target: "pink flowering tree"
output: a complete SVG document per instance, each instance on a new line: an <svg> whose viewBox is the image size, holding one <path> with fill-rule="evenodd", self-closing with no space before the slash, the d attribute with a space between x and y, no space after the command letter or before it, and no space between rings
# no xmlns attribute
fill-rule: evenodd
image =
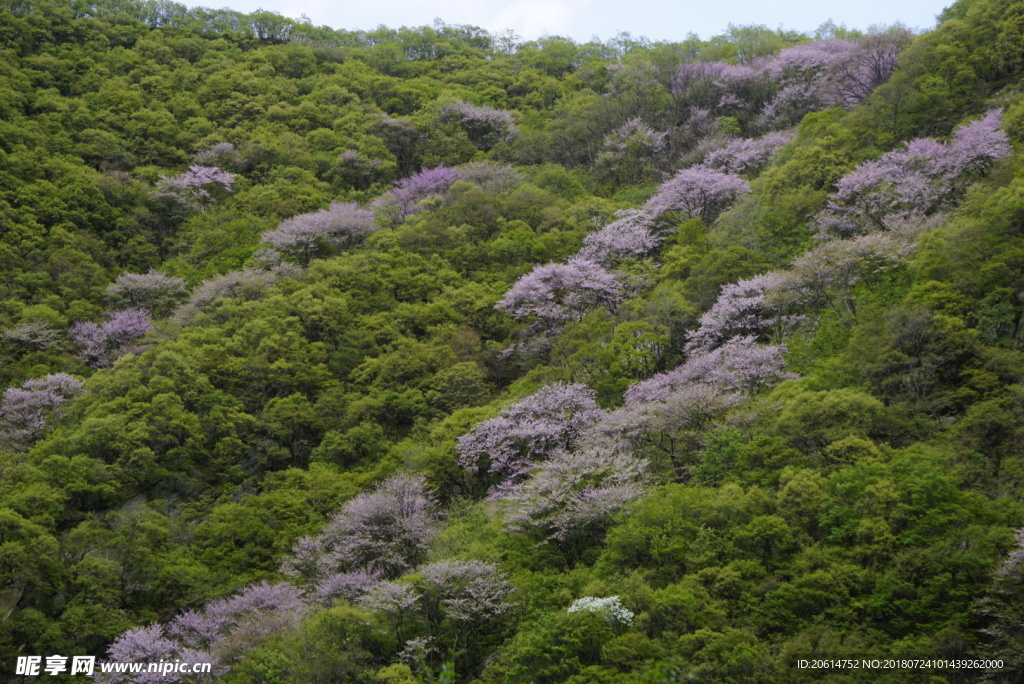
<svg viewBox="0 0 1024 684"><path fill-rule="evenodd" d="M359 208L355 202L342 204L333 203L328 209L300 215L285 220L274 230L263 234L262 241L278 252L294 257L304 264L308 264L313 258L325 255L337 250L351 249L377 229L372 211Z"/></svg>
<svg viewBox="0 0 1024 684"><path fill-rule="evenodd" d="M723 147L707 154L701 166L732 174L740 175L757 173L769 162L778 150L792 140L792 134L774 132L755 139L735 139L729 142Z"/></svg>
<svg viewBox="0 0 1024 684"><path fill-rule="evenodd" d="M185 648L210 654L214 662L226 667L233 665L246 653L256 649L269 638L294 628L308 615L309 609L299 589L287 583L271 584L266 581L246 587L235 595L208 603L202 610L182 613L166 626L167 634Z"/></svg>
<svg viewBox="0 0 1024 684"><path fill-rule="evenodd" d="M232 190L236 175L211 166L192 165L187 172L172 176L162 176L150 194L153 215L150 221L154 240L161 257L165 259L171 246L170 238L185 219L193 213L201 211Z"/></svg>
<svg viewBox="0 0 1024 684"><path fill-rule="evenodd" d="M616 219L598 231L587 235L583 241L583 247L577 255L580 260L597 264L606 268L613 268L623 261L645 258L657 250L664 238L655 228L654 218L649 212L642 210L623 210L616 213Z"/></svg>
<svg viewBox="0 0 1024 684"><path fill-rule="evenodd" d="M900 54L912 42L913 36L906 28L898 27L870 36L858 42L855 49L832 66L830 77L830 86L836 98L845 106L850 107L862 101L878 87L886 82L897 67Z"/></svg>
<svg viewBox="0 0 1024 684"><path fill-rule="evenodd" d="M199 150L193 157L193 162L198 165L205 167L228 168L234 168L236 171L242 163L242 158L240 154L233 144L229 142L219 142L206 149Z"/></svg>
<svg viewBox="0 0 1024 684"><path fill-rule="evenodd" d="M612 450L587 448L572 452L561 451L532 469L527 480L506 492L501 499L502 520L506 529L526 535L540 542L551 541L563 553L570 564L578 560L582 552L601 539L613 515L631 501L642 496L649 481L646 462L630 454Z"/></svg>
<svg viewBox="0 0 1024 684"><path fill-rule="evenodd" d="M704 446L706 437L723 424L728 413L744 401L745 395L739 392L728 392L716 384L694 383L679 386L645 387L646 391L619 408L608 412L581 436L582 453L604 450L632 454L650 460L653 474L676 480L687 480L695 464L692 459Z"/></svg>
<svg viewBox="0 0 1024 684"><path fill-rule="evenodd" d="M441 197L459 179L457 170L442 165L432 169L423 169L419 172L396 182L392 189L370 204L370 209L379 225L386 226L395 226L410 215L422 209L418 204L427 198Z"/></svg>
<svg viewBox="0 0 1024 684"><path fill-rule="evenodd" d="M798 45L783 50L777 55L764 61L762 65L763 72L778 86L778 91L760 114L759 122L760 128L785 128L796 124L809 112L837 106L844 103L836 91L834 81L834 70L857 50L856 44L845 40L831 39Z"/></svg>
<svg viewBox="0 0 1024 684"><path fill-rule="evenodd" d="M792 379L794 375L785 371L784 345L759 345L753 336L738 336L710 351L692 354L681 366L630 386L624 396L627 403L665 401L672 394L689 385L700 384L712 385L728 393L750 393L772 386L785 379Z"/></svg>
<svg viewBox="0 0 1024 684"><path fill-rule="evenodd" d="M153 684L157 682L198 681L215 681L224 676L244 655L257 649L271 637L293 631L308 614L309 609L297 588L288 584L263 582L249 586L232 596L210 602L200 610L186 611L164 626L157 624L128 630L115 640L108 650L107 660L117 662L152 662L180 660L189 663L211 663L213 667L210 677L195 678L191 673L169 673L165 676L158 673L114 673L101 675L97 680L106 684Z"/></svg>
<svg viewBox="0 0 1024 684"><path fill-rule="evenodd" d="M212 657L207 653L188 649L165 633L164 627L158 624L130 629L119 636L109 647L106 660L112 662L148 663L171 662L177 659L190 663L212 663ZM161 682L180 682L188 675L177 673L143 672L135 674L110 672L98 675L95 680L103 684L157 684ZM213 681L212 675L208 680Z"/></svg>
<svg viewBox="0 0 1024 684"><path fill-rule="evenodd" d="M417 584L419 608L427 629L427 638L442 651L442 656L453 661L459 652L464 652L466 667L472 671L487 655L486 646L498 647L503 625L514 609L510 598L514 590L506 577L495 564L476 560L449 559L423 566L418 573L420 578Z"/></svg>
<svg viewBox="0 0 1024 684"><path fill-rule="evenodd" d="M427 543L438 533L440 526L436 502L427 490L423 478L399 474L382 482L374 491L361 493L344 505L319 534L300 540L282 566L285 573L316 585L318 591L326 591L326 582L363 581L365 589L371 581L354 576L339 578L335 575L357 572L386 579L397 578L426 559Z"/></svg>
<svg viewBox="0 0 1024 684"><path fill-rule="evenodd" d="M616 277L599 265L580 257L575 257L563 264L554 263L537 267L517 281L495 307L507 311L519 321L534 319L540 329L558 328L566 323L581 320L588 311L603 307L612 310L620 301L622 287Z"/></svg>
<svg viewBox="0 0 1024 684"><path fill-rule="evenodd" d="M440 111L440 121L447 123L455 123L464 131L471 142L479 149L486 151L501 143L510 143L519 134L511 114L505 110L477 105L458 100L454 103L443 107Z"/></svg>
<svg viewBox="0 0 1024 684"><path fill-rule="evenodd" d="M80 322L73 325L70 330L71 339L78 345L80 355L87 365L94 368L110 366L114 360L136 348L138 342L147 332L153 328L151 315L144 309L128 309L109 314L101 324L89 322Z"/></svg>
<svg viewBox="0 0 1024 684"><path fill-rule="evenodd" d="M404 643L410 631L416 628L419 609L417 593L410 584L391 581L380 581L369 591L357 599L357 603L366 610L375 614L386 623L398 643Z"/></svg>
<svg viewBox="0 0 1024 684"><path fill-rule="evenodd" d="M777 270L723 286L721 293L709 311L702 315L698 329L687 334L686 351L691 354L707 352L737 336L775 337L780 338L796 323L800 320L800 316L789 313L800 300L799 282L789 273Z"/></svg>
<svg viewBox="0 0 1024 684"><path fill-rule="evenodd" d="M783 380L797 377L785 370L784 347L780 345L759 345L752 336L733 338L712 350L695 352L679 367L633 385L625 392L625 406L607 413L583 434L580 441L588 454L603 448L618 453L646 454L657 464L664 463L676 479L687 479L696 464L690 459L704 447L704 439L723 423L729 411L741 404L749 394L772 386Z"/></svg>
<svg viewBox="0 0 1024 684"><path fill-rule="evenodd" d="M496 492L502 492L522 481L533 466L559 452L572 449L576 439L582 430L597 421L602 414L593 391L581 384L556 383L504 408L498 416L480 423L469 433L459 438L456 449L457 456L462 467L475 473Z"/></svg>
<svg viewBox="0 0 1024 684"><path fill-rule="evenodd" d="M476 560L448 559L423 566L410 578L402 582L382 582L372 591L359 599L358 603L385 623L398 642L406 644L405 655L419 667L429 667L459 659L463 669L474 670L499 642L503 627L514 606L510 599L514 591L507 578L494 564Z"/></svg>
<svg viewBox="0 0 1024 684"><path fill-rule="evenodd" d="M838 64L847 59L858 48L854 42L838 39L829 39L805 43L784 49L774 56L763 61L762 70L774 81L781 84L794 84L798 83L811 84L825 80L829 72Z"/></svg>
<svg viewBox="0 0 1024 684"><path fill-rule="evenodd" d="M260 299L267 295L269 289L272 285L286 277L293 277L302 271L298 265L288 262L281 262L268 269L260 268L248 268L219 275L202 282L192 292L187 301L176 309L173 319L182 324L187 324L199 313L209 309L220 299L233 299L247 301Z"/></svg>
<svg viewBox="0 0 1024 684"><path fill-rule="evenodd" d="M5 390L0 406L0 445L4 450L22 451L50 430L54 422L62 416L62 407L82 393L84 382L65 373L55 373L42 378L27 380L17 387L12 387Z"/></svg>
<svg viewBox="0 0 1024 684"><path fill-rule="evenodd" d="M236 175L211 166L192 165L187 172L172 176L162 176L153 193L153 199L158 202L179 206L189 211L199 211L215 200L213 193L219 191L231 191L235 180Z"/></svg>
<svg viewBox="0 0 1024 684"><path fill-rule="evenodd" d="M876 160L863 163L840 180L825 209L815 218L819 229L824 234L844 237L878 230L891 231L895 223L922 219L946 208L960 196L967 186L988 171L996 161L1009 156L1011 149L1006 135L1000 128L1001 110L994 110L978 120L956 130L951 140L946 144L927 138L916 139Z"/></svg>
<svg viewBox="0 0 1024 684"><path fill-rule="evenodd" d="M145 309L153 312L166 311L185 295L185 279L164 275L151 268L147 274L122 273L105 291L105 296L115 307L127 309Z"/></svg>
<svg viewBox="0 0 1024 684"><path fill-rule="evenodd" d="M750 192L749 183L737 175L705 167L691 167L678 172L674 177L660 186L657 193L647 202L645 208L656 217L668 212L674 212L684 218L699 218L708 226L740 196Z"/></svg>
<svg viewBox="0 0 1024 684"><path fill-rule="evenodd" d="M6 341L15 347L26 350L45 350L58 344L63 336L59 330L51 322L39 319L31 319L22 322L0 333L0 338Z"/></svg>
<svg viewBox="0 0 1024 684"><path fill-rule="evenodd" d="M691 107L695 107L712 112L719 116L732 114L745 109L759 109L763 100L770 95L772 85L760 69L751 64L732 64L720 62L686 62L679 66L669 83L669 90L679 103Z"/></svg>

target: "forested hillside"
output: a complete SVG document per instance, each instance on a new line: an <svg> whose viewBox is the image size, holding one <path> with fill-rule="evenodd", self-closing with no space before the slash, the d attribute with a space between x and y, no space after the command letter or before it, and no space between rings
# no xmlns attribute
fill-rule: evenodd
<svg viewBox="0 0 1024 684"><path fill-rule="evenodd" d="M958 0L921 36L898 26L866 33L826 24L813 35L734 25L713 40L575 42L555 36L528 42L462 25L356 31L328 29L262 12L192 9L162 0L0 0L0 437L0 668L5 682L36 681L13 673L18 656L95 655L101 660L213 662L213 675L104 675L96 681L398 684L419 682L558 683L1020 682L1024 676L1024 144L1024 0ZM1002 659L1002 670L798 670L799 658Z"/></svg>

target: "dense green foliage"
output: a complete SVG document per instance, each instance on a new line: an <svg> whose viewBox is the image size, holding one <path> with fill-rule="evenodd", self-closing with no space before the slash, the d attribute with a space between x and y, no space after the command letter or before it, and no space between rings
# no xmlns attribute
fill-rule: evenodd
<svg viewBox="0 0 1024 684"><path fill-rule="evenodd" d="M260 580L283 581L281 564L300 538L320 531L343 504L395 471L419 472L446 513L428 558L495 562L513 588L510 608L470 629L444 609L444 585L414 571L400 581L422 593L423 611L404 617L339 599L235 656L225 682L660 682L945 681L943 673L811 673L793 668L797 657L1005 657L1020 677L1022 585L994 577L1024 522L1024 159L1016 152L932 217L908 261L839 293L848 306L806 310L787 340L787 367L801 376L754 395L680 438L644 495L565 544L505 526L484 482L457 462L456 440L503 408L555 382L587 384L603 409L620 407L627 387L683 363L687 336L727 284L787 265L815 243L812 221L846 172L918 135L947 139L957 126L997 107L1014 148L1024 143L1024 1L960 0L945 11L939 28L912 40L892 78L856 107L809 113L764 171L745 173L752 189L712 223L675 219L658 254L621 266L622 300L574 317L536 348L522 343L525 325L494 305L534 265L570 258L588 234L651 198L660 179L699 158L701 140L763 134L751 105L714 110L698 137L695 105L671 87L678 66L694 62L749 63L811 38L760 27L735 27L711 41L575 43L555 36L519 45L462 25L347 33L263 14L189 9L164 2L0 1L0 388L63 371L86 379L84 392L30 446L4 442L0 455L0 664L26 654L102 654L125 629L173 618ZM424 167L463 168L463 179L384 223L358 246L320 243L305 257L269 255L261 237L287 219L351 201L366 206ZM108 288L121 274L151 270L185 281L154 300L155 328L108 367L92 368L78 352L74 324L102 321L118 305ZM160 193L161 184L196 164L229 170L236 178L191 204ZM584 596L617 597L635 617L624 623L567 607ZM607 142L634 119L665 135L654 148L636 136L614 160ZM405 640L426 637L433 647L411 658ZM864 38L826 26L818 38ZM516 135L507 132L495 111L510 112Z"/></svg>

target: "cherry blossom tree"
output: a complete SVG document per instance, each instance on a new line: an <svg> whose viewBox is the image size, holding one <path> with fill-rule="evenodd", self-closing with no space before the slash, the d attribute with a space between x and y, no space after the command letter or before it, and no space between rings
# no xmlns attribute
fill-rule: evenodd
<svg viewBox="0 0 1024 684"><path fill-rule="evenodd" d="M436 502L426 489L424 479L407 475L396 475L382 482L374 491L361 493L344 505L319 535L300 540L282 566L285 573L315 583L322 583L338 573L360 571L387 579L397 577L425 560L428 543L440 528Z"/></svg>
<svg viewBox="0 0 1024 684"><path fill-rule="evenodd" d="M179 615L165 626L157 624L128 630L115 640L108 650L108 660L116 662L152 662L180 660L189 663L212 663L213 669L210 677L197 679L190 673L113 673L101 675L98 680L107 684L153 684L157 682L196 681L214 681L222 676L247 653L256 650L270 637L294 629L308 614L309 609L297 588L286 583L271 584L265 581L244 588L235 595L210 602L200 610L189 610Z"/></svg>
<svg viewBox="0 0 1024 684"><path fill-rule="evenodd" d="M456 449L459 461L462 467L477 473L498 492L504 491L524 479L532 466L562 451L571 450L577 437L584 428L598 420L602 414L593 391L581 384L556 383L504 408L498 416L480 423L469 433L459 438Z"/></svg>
<svg viewBox="0 0 1024 684"><path fill-rule="evenodd" d="M301 267L290 262L281 262L268 269L260 268L247 268L215 276L203 282L193 290L187 301L174 312L174 320L182 324L188 324L195 315L208 309L219 299L234 299L247 301L260 299L266 295L269 287L284 278L295 276L302 271Z"/></svg>
<svg viewBox="0 0 1024 684"><path fill-rule="evenodd" d="M329 606L338 598L353 602L357 602L364 596L372 592L381 581L377 574L361 570L329 574L316 583L312 596L318 603Z"/></svg>
<svg viewBox="0 0 1024 684"><path fill-rule="evenodd" d="M418 596L413 587L409 584L390 581L382 581L358 599L357 603L368 611L382 615L389 623L399 644L405 641L405 628L416 619L418 609Z"/></svg>
<svg viewBox="0 0 1024 684"><path fill-rule="evenodd" d="M151 269L146 274L122 273L105 291L106 298L114 305L122 308L141 309L152 311L165 310L186 293L184 279L165 275Z"/></svg>
<svg viewBox="0 0 1024 684"><path fill-rule="evenodd" d="M1014 545L995 571L985 596L977 604L976 615L985 625L980 631L986 638L982 653L985 658L1001 659L1013 664L1010 669L1001 673L1004 677L994 676L988 681L1009 683L1019 678L1024 654L1024 592L1024 528L1014 531Z"/></svg>
<svg viewBox="0 0 1024 684"><path fill-rule="evenodd" d="M603 449L578 449L574 452L561 451L531 470L528 480L504 493L501 502L503 523L507 529L557 544L571 562L580 552L602 536L611 517L629 502L641 496L649 482L646 462L630 454Z"/></svg>
<svg viewBox="0 0 1024 684"><path fill-rule="evenodd" d="M308 614L309 608L302 596L301 590L287 583L270 584L266 581L246 587L235 595L210 602L201 611L186 611L167 624L166 633L185 648L210 654L213 660L223 666L230 666L246 653L256 649L270 637L296 627Z"/></svg>
<svg viewBox="0 0 1024 684"><path fill-rule="evenodd" d="M26 449L33 442L43 436L62 415L61 408L82 393L84 385L82 381L65 373L55 373L42 378L27 380L17 387L12 387L5 390L0 406L0 444L5 449L19 451Z"/></svg>
<svg viewBox="0 0 1024 684"><path fill-rule="evenodd" d="M109 366L116 359L134 349L138 340L153 328L151 316L145 309L128 309L109 314L103 323L98 325L91 322L80 322L73 325L70 330L70 336L80 349L80 354L88 366L95 368Z"/></svg>
<svg viewBox="0 0 1024 684"><path fill-rule="evenodd" d="M603 306L611 311L619 302L622 288L615 276L596 263L580 257L573 257L564 264L553 263L537 267L517 281L495 307L507 311L519 321L534 317L541 328L558 327L570 321L577 321L590 311Z"/></svg>
<svg viewBox="0 0 1024 684"><path fill-rule="evenodd" d="M269 231L262 236L263 242L282 253L295 257L305 264L317 256L325 254L329 250L351 249L377 229L372 211L358 208L357 202L341 204L331 204L329 209L299 215L285 220L274 231Z"/></svg>
<svg viewBox="0 0 1024 684"><path fill-rule="evenodd" d="M457 123L466 133L471 142L481 150L489 150L499 143L509 143L519 134L511 114L504 110L471 104L458 99L455 103L443 106L440 112L440 121Z"/></svg>
<svg viewBox="0 0 1024 684"><path fill-rule="evenodd" d="M779 149L790 142L793 136L785 133L774 132L755 139L735 139L729 142L723 147L707 154L701 166L737 175L754 173L760 171L770 160Z"/></svg>
<svg viewBox="0 0 1024 684"><path fill-rule="evenodd" d="M1011 152L1007 136L1000 128L1002 110L993 110L980 119L956 130L950 142L945 144L931 139L921 138L907 142L902 149L891 151L879 159L863 163L840 180L825 209L815 218L819 229L824 234L843 237L879 230L890 231L895 223L915 219L920 220L945 208L955 201L968 185L989 170L995 162L1008 156Z"/></svg>
<svg viewBox="0 0 1024 684"><path fill-rule="evenodd" d="M51 322L38 319L31 319L22 322L9 329L3 331L0 337L15 346L24 349L44 350L50 348L59 343L62 336L61 332Z"/></svg>
<svg viewBox="0 0 1024 684"><path fill-rule="evenodd" d="M897 67L899 56L903 49L909 45L913 37L910 31L901 27L895 27L890 30L872 35L858 42L856 48L832 65L829 81L836 98L845 106L850 107L862 101L878 87L886 82Z"/></svg>
<svg viewBox="0 0 1024 684"><path fill-rule="evenodd" d="M171 202L192 211L200 210L213 201L212 189L219 188L230 192L235 181L235 174L223 171L217 167L192 165L188 171L172 176L161 176L153 194L154 200Z"/></svg>
<svg viewBox="0 0 1024 684"><path fill-rule="evenodd" d="M113 662L148 663L169 662L179 659L192 663L212 661L207 654L193 651L185 652L181 644L166 635L163 627L157 624L131 629L120 635L110 646L107 653L107 660ZM110 672L98 675L95 680L103 684L157 684L161 682L179 682L185 675L180 673L142 672L134 674Z"/></svg>
<svg viewBox="0 0 1024 684"><path fill-rule="evenodd" d="M213 145L207 149L199 150L193 157L193 162L198 165L209 167L226 168L233 168L237 171L242 162L241 156L233 144L229 142L220 142Z"/></svg>
<svg viewBox="0 0 1024 684"><path fill-rule="evenodd" d="M511 612L513 605L509 599L514 590L505 575L495 564L476 560L449 559L423 566L419 571L420 579L417 584L420 610L428 630L428 638L443 647L449 657L453 657L461 651L466 651L469 661L474 664L480 660L477 648L482 638L500 631L501 623Z"/></svg>
<svg viewBox="0 0 1024 684"><path fill-rule="evenodd" d="M681 170L671 179L660 186L658 191L647 203L645 208L656 216L669 212L675 212L685 218L700 218L704 223L709 225L740 196L750 192L749 183L737 175L706 167L692 167Z"/></svg>
<svg viewBox="0 0 1024 684"><path fill-rule="evenodd" d="M813 84L824 79L835 66L847 59L857 48L857 43L839 39L829 39L805 43L781 50L777 55L762 62L762 70L774 81L781 84L794 84L798 83Z"/></svg>
<svg viewBox="0 0 1024 684"><path fill-rule="evenodd" d="M702 315L698 329L687 334L686 351L691 354L709 351L736 336L765 336L773 331L778 338L801 318L786 312L793 307L793 297L799 297L798 283L791 274L781 271L774 271L723 286L721 293L709 311Z"/></svg>
<svg viewBox="0 0 1024 684"><path fill-rule="evenodd" d="M420 210L417 204L428 198L442 196L458 178L458 170L441 165L432 169L423 169L419 172L396 182L391 190L370 204L370 208L379 224L385 226L397 225L408 216Z"/></svg>
<svg viewBox="0 0 1024 684"><path fill-rule="evenodd" d="M691 459L703 448L707 435L722 424L728 412L741 404L746 397L740 392L728 392L716 384L693 383L679 386L646 387L642 393L638 391L624 406L608 412L580 437L581 449L586 451L605 450L642 456L649 459L655 472L669 472L674 479L686 480L695 464Z"/></svg>
<svg viewBox="0 0 1024 684"><path fill-rule="evenodd" d="M785 371L784 345L758 345L754 336L737 336L712 350L693 354L681 365L669 372L660 374L630 386L624 396L627 403L665 401L675 392L689 385L698 384L712 385L727 393L738 392L745 393L754 392L795 376Z"/></svg>
<svg viewBox="0 0 1024 684"><path fill-rule="evenodd" d="M649 212L642 210L624 210L617 212L615 220L596 232L587 235L583 241L583 248L576 255L582 261L595 263L606 268L611 268L626 260L645 257L657 250L663 240L663 236L654 230L655 220Z"/></svg>

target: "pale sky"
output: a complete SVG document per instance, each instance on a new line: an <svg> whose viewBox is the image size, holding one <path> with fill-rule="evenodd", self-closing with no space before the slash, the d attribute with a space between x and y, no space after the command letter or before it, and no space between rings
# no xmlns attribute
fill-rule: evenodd
<svg viewBox="0 0 1024 684"><path fill-rule="evenodd" d="M831 3L810 0L578 0L362 0L358 2L338 0L228 0L226 7L246 13L262 8L294 19L306 14L314 24L346 29L373 29L383 24L392 27L430 25L436 17L450 24L470 24L495 32L511 29L528 41L546 35L563 35L583 43L596 36L604 41L622 31L656 40L677 41L693 32L705 39L723 32L729 23L741 25L757 24L809 32L829 19L848 28L864 29L872 25L900 22L911 28L928 29L935 25L935 16L953 0L835 0ZM224 6L224 0L183 0L187 6Z"/></svg>

